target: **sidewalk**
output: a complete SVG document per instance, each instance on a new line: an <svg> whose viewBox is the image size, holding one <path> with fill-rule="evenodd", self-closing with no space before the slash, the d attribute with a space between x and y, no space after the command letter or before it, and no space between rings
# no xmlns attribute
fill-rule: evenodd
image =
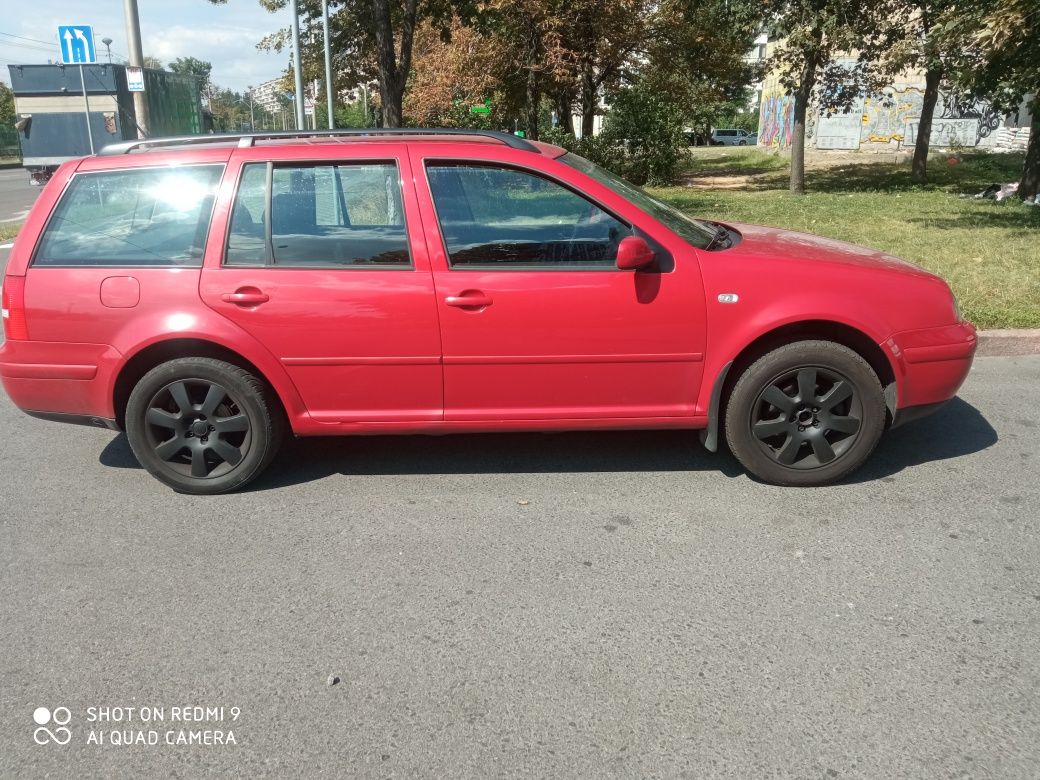
<svg viewBox="0 0 1040 780"><path fill-rule="evenodd" d="M1040 354L1040 329L1004 329L1000 330L985 330L978 333L978 347L977 356L1012 356Z"/></svg>

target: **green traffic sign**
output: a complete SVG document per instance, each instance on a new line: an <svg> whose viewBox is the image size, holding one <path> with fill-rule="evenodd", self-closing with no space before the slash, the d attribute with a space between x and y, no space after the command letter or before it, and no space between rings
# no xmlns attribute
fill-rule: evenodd
<svg viewBox="0 0 1040 780"><path fill-rule="evenodd" d="M470 107L470 112L476 114L490 114L490 108L485 105L474 105Z"/></svg>

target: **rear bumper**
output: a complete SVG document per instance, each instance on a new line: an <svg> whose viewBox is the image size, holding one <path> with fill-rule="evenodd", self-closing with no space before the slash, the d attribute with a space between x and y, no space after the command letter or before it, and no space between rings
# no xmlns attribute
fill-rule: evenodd
<svg viewBox="0 0 1040 780"><path fill-rule="evenodd" d="M86 425L97 425L90 420L111 420L115 418L110 379L121 361L120 353L109 345L29 341L5 341L0 347L0 380L11 399L19 408L31 414L52 419L83 417Z"/></svg>
<svg viewBox="0 0 1040 780"><path fill-rule="evenodd" d="M897 370L897 398L895 420L902 422L930 411L955 396L970 370L977 346L976 329L970 322L962 322L955 325L901 332L894 335L881 344ZM924 407L919 414L912 409Z"/></svg>

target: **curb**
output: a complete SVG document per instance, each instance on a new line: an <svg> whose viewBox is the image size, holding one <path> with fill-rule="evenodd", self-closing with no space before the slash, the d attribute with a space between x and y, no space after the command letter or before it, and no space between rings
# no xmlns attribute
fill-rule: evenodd
<svg viewBox="0 0 1040 780"><path fill-rule="evenodd" d="M1040 329L1007 329L1005 330L987 330L979 331L977 335L979 345L975 356L1015 356L1040 354Z"/></svg>

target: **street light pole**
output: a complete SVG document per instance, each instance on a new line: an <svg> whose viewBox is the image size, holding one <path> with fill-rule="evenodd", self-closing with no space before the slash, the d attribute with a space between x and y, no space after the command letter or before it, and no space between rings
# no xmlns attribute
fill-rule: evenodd
<svg viewBox="0 0 1040 780"><path fill-rule="evenodd" d="M296 126L299 131L305 128L305 119L303 103L303 88L302 61L300 49L300 33L298 0L290 0L290 9L292 17L292 43L295 95L295 108Z"/></svg>
<svg viewBox="0 0 1040 780"><path fill-rule="evenodd" d="M250 119L251 131L255 132L256 129L254 115L253 90L252 86L248 86L248 91L250 114Z"/></svg>
<svg viewBox="0 0 1040 780"><path fill-rule="evenodd" d="M102 43L106 46L108 63L110 64L112 63L111 44L114 40L109 37L102 38Z"/></svg>
<svg viewBox="0 0 1040 780"><path fill-rule="evenodd" d="M335 129L334 106L334 90L332 77L331 54L331 45L329 29L329 21L328 0L322 0L322 10L324 41L324 51L328 125L329 129Z"/></svg>
<svg viewBox="0 0 1040 780"><path fill-rule="evenodd" d="M124 11L129 51L129 66L144 68L141 40L139 14L136 0L124 0ZM140 138L147 138L149 121L147 99L144 92L133 92L135 118Z"/></svg>

